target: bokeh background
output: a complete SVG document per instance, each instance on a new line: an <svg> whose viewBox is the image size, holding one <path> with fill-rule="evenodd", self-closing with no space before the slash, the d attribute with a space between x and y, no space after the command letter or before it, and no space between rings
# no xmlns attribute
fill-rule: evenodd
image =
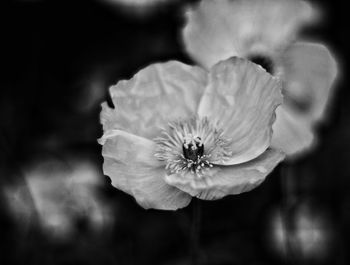
<svg viewBox="0 0 350 265"><path fill-rule="evenodd" d="M0 126L0 264L50 264L55 265L78 264L163 264L167 265L204 264L326 264L343 265L350 264L350 94L348 87L347 68L350 44L346 1L311 1L325 12L321 24L305 29L305 34L326 44L336 54L341 70L326 122L318 127L319 143L314 152L296 161L277 167L262 185L250 192L237 196L230 196L218 201L193 201L189 207L175 212L145 210L138 206L132 197L112 187L109 178L103 175L101 149L96 140L103 134L99 121L100 103L108 99L108 87L120 80L129 78L140 69L151 63L176 59L189 64L193 63L183 50L179 32L184 24L183 7L196 1L159 1L159 5L139 8L129 4L118 4L111 0L27 0L5 1L0 3L1 35Z"/></svg>

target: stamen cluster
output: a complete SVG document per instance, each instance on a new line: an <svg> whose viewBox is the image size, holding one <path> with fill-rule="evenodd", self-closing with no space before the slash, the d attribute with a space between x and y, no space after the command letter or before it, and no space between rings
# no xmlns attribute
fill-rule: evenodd
<svg viewBox="0 0 350 265"><path fill-rule="evenodd" d="M183 172L190 172L200 177L206 169L213 167L213 163L230 155L229 148L229 141L224 139L222 131L209 123L208 119L204 118L205 119L192 118L192 119L170 123L168 129L162 131L162 137L156 138L155 142L159 145L155 155L160 160L166 162L166 170L171 174Z"/></svg>

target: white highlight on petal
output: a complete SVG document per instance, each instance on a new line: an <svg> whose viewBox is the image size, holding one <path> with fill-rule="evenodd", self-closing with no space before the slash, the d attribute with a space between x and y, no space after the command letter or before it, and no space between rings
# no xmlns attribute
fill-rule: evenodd
<svg viewBox="0 0 350 265"><path fill-rule="evenodd" d="M267 171L267 169L266 168L262 166L258 166L256 169L260 172L262 173L266 173Z"/></svg>

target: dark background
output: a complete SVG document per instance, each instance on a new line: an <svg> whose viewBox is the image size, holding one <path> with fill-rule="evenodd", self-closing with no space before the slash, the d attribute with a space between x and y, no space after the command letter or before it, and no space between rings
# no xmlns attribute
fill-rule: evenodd
<svg viewBox="0 0 350 265"><path fill-rule="evenodd" d="M105 200L119 209L114 227L93 234L85 225L77 224L76 236L64 241L53 240L36 225L29 225L24 231L8 209L4 195L0 195L0 264L189 264L199 260L200 264L350 264L350 92L347 85L347 64L349 37L346 1L310 1L320 5L326 15L322 23L304 32L314 39L327 44L336 55L342 72L338 81L328 120L318 127L319 145L313 153L293 163L278 166L263 184L251 192L211 202L192 202L190 206L176 212L145 210L138 206L131 197L113 188L106 176L105 184L100 191ZM0 125L0 183L3 188L21 180L25 166L47 158L65 160L69 157L88 157L101 168L102 163L101 148L95 140L103 134L99 121L100 103L108 99L107 88L121 79L129 78L140 69L151 63L173 59L188 63L192 63L183 51L179 35L183 24L182 8L191 1L174 1L146 14L123 10L96 0L73 0L29 1L2 1L0 5L1 34ZM325 245L322 249L315 243L306 251L298 238L289 242L275 240L270 225L273 212L287 213L289 219L285 233L295 233L293 224L300 214L304 213L308 208L309 217L316 218L306 230L318 230L325 239ZM319 219L325 225L317 226ZM193 219L199 224L195 229ZM292 175L289 181L286 176Z"/></svg>

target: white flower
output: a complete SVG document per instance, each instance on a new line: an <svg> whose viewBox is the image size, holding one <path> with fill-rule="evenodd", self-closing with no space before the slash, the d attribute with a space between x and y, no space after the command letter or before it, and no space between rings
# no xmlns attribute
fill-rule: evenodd
<svg viewBox="0 0 350 265"><path fill-rule="evenodd" d="M132 79L120 81L117 85L110 87L110 93L116 109L109 108L105 102L102 106L101 119L104 132L100 142L103 146L102 152L104 159L103 170L112 180L112 185L135 197L138 203L144 208L169 209L174 210L188 205L192 196L207 200L218 199L230 194L238 194L252 189L260 184L284 156L281 152L269 148L276 108L282 101L280 81L267 73L263 68L244 59L231 58L215 65L208 71L173 61L166 63L150 65L136 74Z"/></svg>
<svg viewBox="0 0 350 265"><path fill-rule="evenodd" d="M237 56L247 58L263 66L274 75L282 79L283 83L284 105L277 110L277 119L273 127L274 131L272 142L272 146L280 148L291 157L312 146L314 139L314 127L317 121L324 117L332 86L337 74L337 64L325 45L302 41L294 42L297 34L303 25L313 21L319 15L305 2L294 0L209 0L200 2L198 6L187 10L187 23L183 31L183 38L186 50L198 63L208 69L217 62L233 56Z"/></svg>

